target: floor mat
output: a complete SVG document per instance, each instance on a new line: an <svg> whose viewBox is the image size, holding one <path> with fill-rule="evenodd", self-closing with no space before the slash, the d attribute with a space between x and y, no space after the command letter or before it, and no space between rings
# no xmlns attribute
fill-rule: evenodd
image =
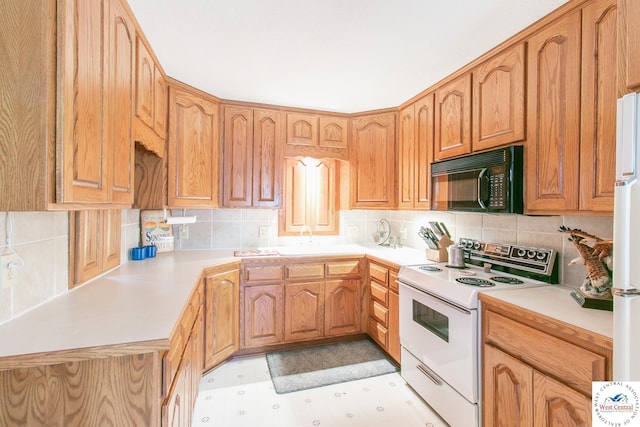
<svg viewBox="0 0 640 427"><path fill-rule="evenodd" d="M397 372L398 368L388 358L385 353L367 339L313 347L268 353L266 357L269 369L276 393L281 394L349 381Z"/></svg>

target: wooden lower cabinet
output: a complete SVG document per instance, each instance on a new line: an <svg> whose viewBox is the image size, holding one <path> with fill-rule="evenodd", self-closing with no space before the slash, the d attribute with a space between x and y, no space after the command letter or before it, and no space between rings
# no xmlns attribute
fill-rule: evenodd
<svg viewBox="0 0 640 427"><path fill-rule="evenodd" d="M368 335L375 341L397 362L400 363L399 313L399 302L398 287L396 283L399 265L369 260L368 274L369 308Z"/></svg>
<svg viewBox="0 0 640 427"><path fill-rule="evenodd" d="M362 329L362 259L352 259L330 260L314 258L305 261L265 260L243 263L242 270L242 311L240 316L242 326L243 348L250 348L360 333Z"/></svg>
<svg viewBox="0 0 640 427"><path fill-rule="evenodd" d="M324 332L324 314L323 310L325 294L325 291L323 282L310 282L308 283L302 283L288 284L285 286L284 331L284 337L285 341L294 341L322 337Z"/></svg>
<svg viewBox="0 0 640 427"><path fill-rule="evenodd" d="M205 347L204 358L204 369L208 370L230 357L239 347L239 315L240 311L239 302L239 272L237 264L231 270L205 276L205 301L204 305L205 315L205 330L204 343Z"/></svg>
<svg viewBox="0 0 640 427"><path fill-rule="evenodd" d="M334 336L358 333L360 330L360 321L361 281L356 279L352 280L334 280L325 282L325 336Z"/></svg>
<svg viewBox="0 0 640 427"><path fill-rule="evenodd" d="M482 306L482 426L510 425L525 427L554 426L591 426L591 385L593 381L609 381L612 376L612 339L571 327L561 322L486 296L481 296Z"/></svg>
<svg viewBox="0 0 640 427"><path fill-rule="evenodd" d="M284 292L282 284L272 284L270 285L264 285L245 287L244 292L243 317L244 319L244 343L245 347L253 347L281 343L284 338L283 321L284 323Z"/></svg>

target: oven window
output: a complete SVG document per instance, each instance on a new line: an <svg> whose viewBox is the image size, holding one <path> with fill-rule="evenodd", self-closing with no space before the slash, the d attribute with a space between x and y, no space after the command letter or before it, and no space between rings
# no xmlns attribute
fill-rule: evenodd
<svg viewBox="0 0 640 427"><path fill-rule="evenodd" d="M448 317L414 299L413 302L413 320L445 341L449 343L449 326Z"/></svg>

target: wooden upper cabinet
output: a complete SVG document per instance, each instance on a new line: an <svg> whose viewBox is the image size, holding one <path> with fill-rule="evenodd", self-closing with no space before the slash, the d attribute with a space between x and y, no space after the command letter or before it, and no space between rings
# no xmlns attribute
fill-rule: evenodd
<svg viewBox="0 0 640 427"><path fill-rule="evenodd" d="M616 52L617 32L617 2L613 0L597 0L582 9L582 64L581 121L580 170L580 197L579 206L580 210L607 212L613 212L615 176L617 86L616 76L617 58Z"/></svg>
<svg viewBox="0 0 640 427"><path fill-rule="evenodd" d="M62 108L59 114L62 118L62 125L58 130L57 141L61 143L56 147L63 164L59 171L57 201L61 203L68 202L109 202L108 168L110 164L107 151L109 146L107 136L103 132L104 119L102 105L108 106L107 94L102 90L106 72L112 68L103 64L110 54L107 32L100 31L103 27L103 16L110 22L108 10L103 14L103 2L76 0L67 0L58 7L63 11L58 29L60 37L62 69L58 79L62 97Z"/></svg>
<svg viewBox="0 0 640 427"><path fill-rule="evenodd" d="M437 89L435 93L435 127L434 160L442 160L448 158L470 153L471 149L471 74L465 74Z"/></svg>
<svg viewBox="0 0 640 427"><path fill-rule="evenodd" d="M433 159L434 133L435 125L434 98L435 94L429 94L420 99L414 104L415 108L415 148L414 152L415 158L414 187L414 208L419 209L430 209L431 185L430 166Z"/></svg>
<svg viewBox="0 0 640 427"><path fill-rule="evenodd" d="M348 118L343 116L323 114L308 114L296 112L286 112L286 141L284 154L288 157L305 156L318 158L329 157L347 160L348 156L347 150L348 146Z"/></svg>
<svg viewBox="0 0 640 427"><path fill-rule="evenodd" d="M351 203L351 208L394 208L396 204L396 134L395 129L396 113L382 113L353 118L350 123L351 127L350 151Z"/></svg>
<svg viewBox="0 0 640 427"><path fill-rule="evenodd" d="M106 81L108 113L105 129L107 136L112 148L111 154L107 153L110 166L109 174L110 188L109 200L117 203L132 204L134 197L134 172L135 168L133 134L133 114L135 95L135 47L136 33L132 18L128 13L127 9L120 0L111 0L105 3L110 4L109 21L105 26L109 31L109 59L104 61L108 66L108 76Z"/></svg>
<svg viewBox="0 0 640 427"><path fill-rule="evenodd" d="M168 178L168 207L218 207L218 199L219 135L218 131L219 115L219 105L214 99L206 94L177 87L170 86L169 95Z"/></svg>
<svg viewBox="0 0 640 427"><path fill-rule="evenodd" d="M617 65L618 16L617 3L613 0L597 0L546 27L529 40L528 69L529 87L527 155L526 160L526 193L525 208L528 213L561 213L573 211L612 212L615 180L616 102L619 92L616 76Z"/></svg>
<svg viewBox="0 0 640 427"><path fill-rule="evenodd" d="M640 3L636 0L619 0L620 13L618 14L619 24L619 52L622 56L619 79L626 88L631 91L638 91L640 88L640 27L637 22L640 22Z"/></svg>
<svg viewBox="0 0 640 427"><path fill-rule="evenodd" d="M430 209L430 165L432 158L434 127L434 94L429 94L399 112L398 138L398 209Z"/></svg>
<svg viewBox="0 0 640 427"><path fill-rule="evenodd" d="M153 127L154 117L153 118L154 100L154 71L155 67L153 59L142 38L137 38L137 59L136 63L137 71L137 81L136 113L137 117L150 127Z"/></svg>
<svg viewBox="0 0 640 427"><path fill-rule="evenodd" d="M253 161L253 193L252 206L257 207L281 207L282 185L282 150L284 134L282 126L282 112L270 110L254 110Z"/></svg>
<svg viewBox="0 0 640 427"><path fill-rule="evenodd" d="M164 141L166 124L167 104L167 89L166 80L162 70L152 54L150 49L142 37L138 35L136 46L136 118L134 132L135 140L140 142L150 151L161 157L165 156Z"/></svg>
<svg viewBox="0 0 640 427"><path fill-rule="evenodd" d="M472 150L476 151L488 149L525 140L525 44L521 43L504 51L480 65L473 72L473 103L472 126Z"/></svg>
<svg viewBox="0 0 640 427"><path fill-rule="evenodd" d="M319 137L318 146L323 147L346 149L348 146L348 119L344 117L319 116Z"/></svg>
<svg viewBox="0 0 640 427"><path fill-rule="evenodd" d="M529 39L527 67L528 71L528 99L527 114L528 130L526 150L526 181L525 208L526 212L576 210L578 206L579 185L580 115L581 24L580 11L575 11L545 27Z"/></svg>
<svg viewBox="0 0 640 427"><path fill-rule="evenodd" d="M312 234L329 235L339 233L339 213L338 209L339 191L336 160L332 159L324 159L302 158L285 158L285 188L284 205L280 212L279 231L280 235L297 235L303 232L311 231Z"/></svg>
<svg viewBox="0 0 640 427"><path fill-rule="evenodd" d="M287 144L291 145L318 146L318 115L295 113L287 113Z"/></svg>
<svg viewBox="0 0 640 427"><path fill-rule="evenodd" d="M278 207L281 203L282 159L282 144L283 138L282 113L274 110L255 110L251 108L228 106L224 106L223 156L223 173L221 179L223 191L222 196L222 205L228 207Z"/></svg>
<svg viewBox="0 0 640 427"><path fill-rule="evenodd" d="M70 282L70 287L81 284L119 265L121 254L121 209L111 209L109 210L86 210L73 212L74 217L72 222L74 229L74 242L70 242L73 248L73 278Z"/></svg>
<svg viewBox="0 0 640 427"><path fill-rule="evenodd" d="M232 107L224 106L223 156L222 205L230 207L242 207L251 206L252 197L253 123L253 110L249 108Z"/></svg>
<svg viewBox="0 0 640 427"><path fill-rule="evenodd" d="M415 169L416 165L415 158L415 139L416 135L415 128L415 107L413 103L410 106L406 107L399 112L398 125L398 208L404 208L411 209L414 207L415 185Z"/></svg>

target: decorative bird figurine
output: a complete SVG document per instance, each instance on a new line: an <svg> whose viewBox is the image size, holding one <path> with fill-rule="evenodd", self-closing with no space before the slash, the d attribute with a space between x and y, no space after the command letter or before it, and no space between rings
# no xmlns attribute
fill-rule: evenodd
<svg viewBox="0 0 640 427"><path fill-rule="evenodd" d="M610 240L605 240L578 229L572 229L562 225L558 231L570 234L568 240L572 242L576 248L580 256L570 261L568 265L585 264L588 274L580 288L585 294L600 298L607 298L611 296L612 276L612 262L613 242Z"/></svg>

